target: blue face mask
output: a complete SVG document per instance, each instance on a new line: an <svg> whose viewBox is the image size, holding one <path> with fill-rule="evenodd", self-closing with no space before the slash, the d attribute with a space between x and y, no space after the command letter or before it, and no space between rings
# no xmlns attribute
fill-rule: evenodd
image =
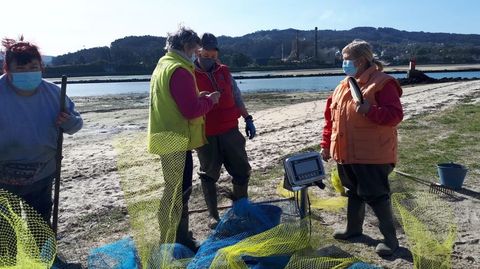
<svg viewBox="0 0 480 269"><path fill-rule="evenodd" d="M353 60L344 60L342 66L342 68L345 74L349 76L356 76L354 75L358 72L357 67L355 67L354 62Z"/></svg>
<svg viewBox="0 0 480 269"><path fill-rule="evenodd" d="M32 72L15 72L11 73L12 79L12 84L17 88L21 90L28 91L34 91L40 84L42 80L42 75L41 71L34 71Z"/></svg>

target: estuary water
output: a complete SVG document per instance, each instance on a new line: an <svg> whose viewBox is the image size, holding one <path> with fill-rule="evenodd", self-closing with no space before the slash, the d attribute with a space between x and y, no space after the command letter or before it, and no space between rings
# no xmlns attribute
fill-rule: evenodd
<svg viewBox="0 0 480 269"><path fill-rule="evenodd" d="M329 91L335 88L344 77L343 75L334 75L330 76L300 77L265 78L245 79L237 79L238 86L242 92L282 91ZM109 82L107 83L90 83L68 84L67 91L67 96L91 96L142 93L149 93L149 82ZM480 71L461 71L459 72L427 72L426 75L436 79L445 78L480 78ZM95 77L90 79L134 79L149 78L150 76L112 76L108 77ZM405 78L406 74L391 74L397 78ZM237 74L233 73L234 77Z"/></svg>

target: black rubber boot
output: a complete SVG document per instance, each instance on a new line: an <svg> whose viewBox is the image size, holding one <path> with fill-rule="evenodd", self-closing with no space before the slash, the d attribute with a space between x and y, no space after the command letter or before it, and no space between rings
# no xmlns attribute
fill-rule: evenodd
<svg viewBox="0 0 480 269"><path fill-rule="evenodd" d="M216 182L212 181L201 180L201 184L204 197L208 210L210 218L208 226L212 229L216 229L215 228L220 220L217 205L218 207L217 195L217 191Z"/></svg>
<svg viewBox="0 0 480 269"><path fill-rule="evenodd" d="M393 254L399 246L399 244L396 235L396 230L394 224L393 214L390 199L385 199L387 200L380 201L372 205L371 206L373 210L379 221L379 227L380 231L384 237L383 242L379 243L376 248L377 254L381 256L389 256Z"/></svg>
<svg viewBox="0 0 480 269"><path fill-rule="evenodd" d="M365 215L365 202L356 197L348 197L347 212L347 225L346 229L338 230L333 233L333 238L338 239L345 240L353 237L362 235L363 231L363 226Z"/></svg>
<svg viewBox="0 0 480 269"><path fill-rule="evenodd" d="M240 185L233 184L233 192L234 200L238 200L242 198L248 198L248 184Z"/></svg>
<svg viewBox="0 0 480 269"><path fill-rule="evenodd" d="M181 219L177 228L176 241L176 243L179 243L187 247L195 253L198 251L200 245L193 237L192 232L189 231L189 224L188 205L184 205L182 211Z"/></svg>

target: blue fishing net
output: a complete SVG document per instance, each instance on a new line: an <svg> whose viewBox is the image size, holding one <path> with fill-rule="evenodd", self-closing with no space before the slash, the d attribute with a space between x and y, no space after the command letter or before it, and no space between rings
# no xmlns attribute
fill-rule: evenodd
<svg viewBox="0 0 480 269"><path fill-rule="evenodd" d="M234 245L247 238L264 232L280 224L282 212L282 208L269 204L254 204L245 199L240 199L234 203L232 208L226 212L217 226L210 236L204 241L196 254L186 247L180 244L164 244L153 247L151 254L152 261L149 261L146 269L154 269L158 268L158 264L154 261L162 260L167 262L171 268L205 269L210 268L212 262L220 249ZM88 269L136 269L141 268L140 264L133 240L129 237L119 241L91 250L88 260ZM272 269L285 268L289 262L291 257L289 255L285 255L262 257L254 257L245 255L241 257L249 269ZM377 269L382 268L362 262L358 262L351 265L348 269Z"/></svg>
<svg viewBox="0 0 480 269"><path fill-rule="evenodd" d="M347 269L380 269L383 267L380 267L373 265L362 262L357 262L348 267Z"/></svg>
<svg viewBox="0 0 480 269"><path fill-rule="evenodd" d="M221 220L213 232L202 244L194 258L189 264L187 268L192 269L209 268L219 249L233 245L246 238L261 233L274 227L279 224L282 211L279 207L273 205L263 204L256 204L250 203L245 197L233 203L233 207L225 213ZM251 268L264 268L259 266L263 263L274 263L274 261L288 261L288 259L274 259L273 257L265 258L245 257L247 265ZM277 266L276 268L282 268Z"/></svg>
<svg viewBox="0 0 480 269"><path fill-rule="evenodd" d="M91 250L88 259L88 268L93 269L135 269L139 268L140 263L136 251L134 241L129 237L123 239L110 244L99 247Z"/></svg>

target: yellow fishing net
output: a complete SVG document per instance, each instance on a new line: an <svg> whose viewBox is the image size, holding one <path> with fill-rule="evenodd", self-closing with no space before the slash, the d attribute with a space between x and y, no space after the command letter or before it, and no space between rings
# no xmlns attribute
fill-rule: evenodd
<svg viewBox="0 0 480 269"><path fill-rule="evenodd" d="M342 195L342 196L346 196L345 189L342 184L339 175L338 170L337 168L333 168L330 175L330 180L332 185L336 192Z"/></svg>
<svg viewBox="0 0 480 269"><path fill-rule="evenodd" d="M124 193L130 218L131 228L131 234L134 239L141 262L143 268L172 268L176 266L171 259L171 255L176 236L176 230L181 216L182 206L182 182L185 159L185 152L189 139L170 133L156 134L163 137L159 140L168 143L169 152L162 155L149 154L146 150L146 133L132 133L116 138L114 144L117 154L118 170L121 177L121 183Z"/></svg>
<svg viewBox="0 0 480 269"><path fill-rule="evenodd" d="M207 238L204 243L212 242L212 245L204 244L194 258L178 258L176 254L175 237L182 210L182 182L185 159L184 151L187 146L187 139L169 133L161 134L168 145L168 151L161 155L150 154L146 152L146 133L125 133L113 142L117 151L118 169L128 208L131 225L131 231L143 268L249 268L252 261L272 262L285 261L280 268L378 268L361 262L363 258L356 256L360 253L365 254L364 250L357 251L353 245L334 240L332 236L332 229L320 220L309 217L299 220L298 215L291 219L284 219L284 211L279 224L258 233L254 233L243 236L236 234L232 237L225 236L218 228L213 232L219 241L210 240L212 235ZM413 252L415 268L451 268L450 257L456 233L456 227L453 221L453 215L447 203L436 196L425 193L393 194L392 201L407 237L410 250ZM312 208L333 211L344 208L346 204L345 197L325 197L324 192L312 187L308 189L308 198ZM230 228L249 226L251 212L246 212L245 218L237 218ZM279 195L288 198L300 196L284 189L282 180L277 189ZM332 171L331 178L333 186L338 185L338 176ZM201 250L212 249L200 256ZM203 264L200 267L191 264ZM228 232L236 230L231 228Z"/></svg>
<svg viewBox="0 0 480 269"><path fill-rule="evenodd" d="M292 223L281 224L267 231L247 238L234 245L220 249L212 263L210 268L248 268L241 256L264 257L291 254L299 250L305 249L310 246L310 239L308 231L308 222L305 220L300 224L296 222Z"/></svg>
<svg viewBox="0 0 480 269"><path fill-rule="evenodd" d="M56 242L54 232L37 212L22 200L18 197L4 190L0 189L0 269L27 269L50 268L56 256Z"/></svg>
<svg viewBox="0 0 480 269"><path fill-rule="evenodd" d="M306 268L310 269L339 269L348 268L355 263L361 262L360 260L354 257L346 258L323 257L313 256L305 256L296 254L292 256L289 262L285 268L286 269ZM366 265L362 268L373 268ZM361 268L363 267L356 267Z"/></svg>
<svg viewBox="0 0 480 269"><path fill-rule="evenodd" d="M452 209L445 200L442 200L440 196L424 192L413 192L411 193L396 193L392 195L392 203L396 210L406 235L409 248L413 255L414 259L414 268L421 269L439 269L443 269L452 268L451 257L453 247L457 234L457 229Z"/></svg>
<svg viewBox="0 0 480 269"><path fill-rule="evenodd" d="M347 201L346 197L340 196L326 197L322 197L315 191L309 188L308 193L309 200L311 208L320 209L330 211L338 211L341 209L346 207ZM283 180L281 180L277 186L277 194L282 197L287 198L294 198L294 192L288 190L283 187Z"/></svg>
<svg viewBox="0 0 480 269"><path fill-rule="evenodd" d="M355 263L360 262L359 258L351 257L330 257L322 253L321 250L329 248L334 242L331 238L331 230L318 222L307 217L301 220L286 222L260 234L249 237L234 245L221 249L217 254L214 260L209 268L217 269L224 268L244 269L251 268L247 266L248 257L271 257L274 259L281 259L286 256L288 257L286 264L283 268L292 269L302 268L303 269L322 269L347 268ZM365 266L357 268L375 268L373 267ZM265 268L275 268L266 266Z"/></svg>
<svg viewBox="0 0 480 269"><path fill-rule="evenodd" d="M118 163L118 171L121 177L121 183L126 199L131 225L131 234L135 242L142 268L197 268L190 265L198 258L175 259L175 248L173 244L182 209L182 200L181 185L185 160L185 156L183 152L154 155L146 152L146 133L128 133L117 137L114 142ZM301 220L296 216L293 220L283 221L278 225L265 231L228 244L230 238L222 238L221 244L227 244L214 252L212 258L204 268L246 268L250 256L256 259L268 258L287 257L285 264L286 268L346 268L360 259L352 257L331 257L326 254L317 254L317 250L334 244L335 240L331 237L332 230L318 221L308 218ZM169 148L183 149L187 146L187 140L165 134L165 141L174 141L175 145L169 145ZM346 202L342 200L335 205L321 206L323 208L343 208ZM242 219L236 225L242 225Z"/></svg>

